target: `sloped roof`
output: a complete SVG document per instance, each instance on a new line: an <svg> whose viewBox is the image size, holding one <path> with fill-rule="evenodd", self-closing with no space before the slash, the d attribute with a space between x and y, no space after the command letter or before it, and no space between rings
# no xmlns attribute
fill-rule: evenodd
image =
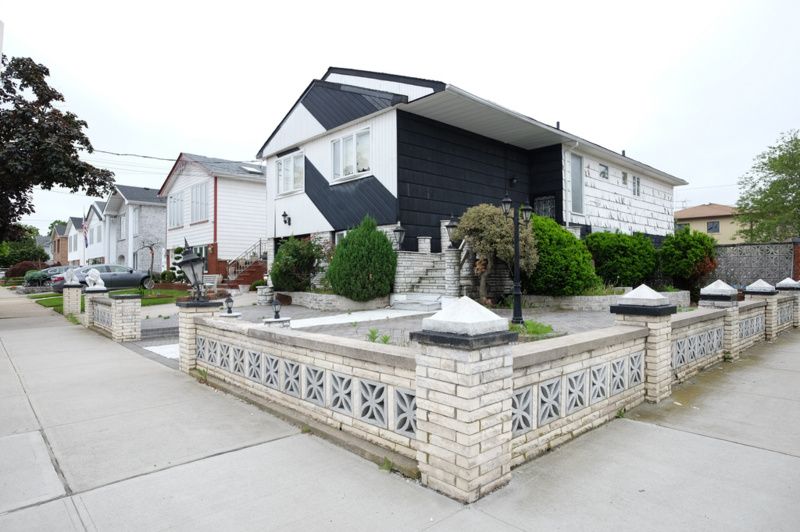
<svg viewBox="0 0 800 532"><path fill-rule="evenodd" d="M93 203L98 209L100 213L102 213L106 205L106 202L104 201L97 201Z"/></svg>
<svg viewBox="0 0 800 532"><path fill-rule="evenodd" d="M123 185L114 185L117 190L124 198L127 202L140 203L165 204L166 199L158 196L158 190L144 187L138 187Z"/></svg>
<svg viewBox="0 0 800 532"><path fill-rule="evenodd" d="M36 237L35 236L36 244L40 246L45 247L51 242L51 238L48 236L44 236L38 235Z"/></svg>
<svg viewBox="0 0 800 532"><path fill-rule="evenodd" d="M63 223L65 224L57 224L53 227L55 231L57 236L64 236L66 233L67 224Z"/></svg>
<svg viewBox="0 0 800 532"><path fill-rule="evenodd" d="M70 216L69 221L75 229L80 230L82 226L83 222L83 218L81 217L71 217Z"/></svg>
<svg viewBox="0 0 800 532"><path fill-rule="evenodd" d="M681 210L675 211L674 216L675 220L682 220L703 218L736 216L736 211L735 207L723 204L709 203L706 204L690 207Z"/></svg>
<svg viewBox="0 0 800 532"><path fill-rule="evenodd" d="M187 160L194 162L202 166L209 173L213 175L223 175L253 178L263 175L261 168L257 165L217 158L187 153L180 154ZM244 168L249 168L255 170L251 172Z"/></svg>

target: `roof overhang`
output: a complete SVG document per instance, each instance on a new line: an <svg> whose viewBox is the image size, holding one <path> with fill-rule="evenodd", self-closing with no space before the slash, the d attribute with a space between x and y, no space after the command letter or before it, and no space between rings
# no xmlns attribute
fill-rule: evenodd
<svg viewBox="0 0 800 532"><path fill-rule="evenodd" d="M452 85L447 85L444 91L434 93L405 104L398 104L397 109L421 116L512 145L529 150L559 144L570 144L576 149L639 171L643 174L674 186L687 185L686 181L645 164L566 132L558 129L479 97Z"/></svg>

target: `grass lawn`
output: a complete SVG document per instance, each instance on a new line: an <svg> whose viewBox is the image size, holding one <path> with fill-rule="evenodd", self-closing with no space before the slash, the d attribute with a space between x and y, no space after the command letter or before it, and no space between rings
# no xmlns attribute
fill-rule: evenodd
<svg viewBox="0 0 800 532"><path fill-rule="evenodd" d="M533 336L541 335L554 332L552 326L531 320L525 320L523 324L509 324L509 331L516 332L522 335Z"/></svg>
<svg viewBox="0 0 800 532"><path fill-rule="evenodd" d="M61 295L51 292L46 293L34 294L33 294L26 296L30 299L34 299L34 300L38 299L49 298L58 297L62 297Z"/></svg>
<svg viewBox="0 0 800 532"><path fill-rule="evenodd" d="M145 290L142 299L142 307L164 304L175 303L177 298L187 296L187 290L182 290L155 289L151 290ZM55 294L36 294L27 297L35 300L37 304L47 308L51 308L60 313L63 313L63 296ZM117 290L109 292L111 294L140 294L139 289L128 289L124 290ZM82 296L81 303L81 311L85 310L85 302Z"/></svg>

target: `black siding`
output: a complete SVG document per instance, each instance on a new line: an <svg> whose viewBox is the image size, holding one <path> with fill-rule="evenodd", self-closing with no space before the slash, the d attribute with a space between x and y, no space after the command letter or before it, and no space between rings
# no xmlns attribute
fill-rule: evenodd
<svg viewBox="0 0 800 532"><path fill-rule="evenodd" d="M305 193L335 230L345 230L357 226L367 214L372 216L379 225L395 224L397 218L397 202L395 198L376 177L370 176L352 181L331 186L325 178L306 157L305 164Z"/></svg>
<svg viewBox="0 0 800 532"><path fill-rule="evenodd" d="M441 251L440 220L461 215L468 207L481 203L497 204L508 192L515 202L532 201L534 188L537 195L557 194L557 214L561 217L561 145L530 151L512 146L428 119L398 110L398 198L401 222L407 231L403 249L416 250L418 236L432 236L432 251Z"/></svg>
<svg viewBox="0 0 800 532"><path fill-rule="evenodd" d="M324 128L328 130L407 100L404 96L343 85L317 81L305 95L302 99L302 104L320 123Z"/></svg>

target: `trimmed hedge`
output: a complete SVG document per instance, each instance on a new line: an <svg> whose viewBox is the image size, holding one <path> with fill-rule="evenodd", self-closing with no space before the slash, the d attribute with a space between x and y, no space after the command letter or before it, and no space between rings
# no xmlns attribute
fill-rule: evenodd
<svg viewBox="0 0 800 532"><path fill-rule="evenodd" d="M365 301L388 295L392 289L396 272L397 256L387 236L377 229L376 221L367 215L358 227L349 231L336 247L327 272L327 278L334 293L356 301Z"/></svg>
<svg viewBox="0 0 800 532"><path fill-rule="evenodd" d="M538 253L538 262L532 274L525 276L524 285L528 293L545 295L562 296L578 295L601 284L600 278L596 275L592 262L592 257L585 245L570 232L549 217L532 216L532 228Z"/></svg>
<svg viewBox="0 0 800 532"><path fill-rule="evenodd" d="M716 269L716 261L715 252L716 240L706 234L691 229L687 227L665 238L658 253L658 259L662 272L672 278L675 285L681 288L690 290L693 302L699 298L699 283L703 277Z"/></svg>
<svg viewBox="0 0 800 532"><path fill-rule="evenodd" d="M628 286L635 287L643 283L653 272L656 266L656 250L651 240L641 233L630 235L618 233L599 232L588 235L585 240L586 246L593 257L596 271L606 284L616 286Z"/></svg>
<svg viewBox="0 0 800 532"><path fill-rule="evenodd" d="M291 291L307 291L310 287L310 281L316 271L317 263L321 256L321 251L319 245L312 241L291 237L281 244L276 254L270 273L271 280L276 290Z"/></svg>

